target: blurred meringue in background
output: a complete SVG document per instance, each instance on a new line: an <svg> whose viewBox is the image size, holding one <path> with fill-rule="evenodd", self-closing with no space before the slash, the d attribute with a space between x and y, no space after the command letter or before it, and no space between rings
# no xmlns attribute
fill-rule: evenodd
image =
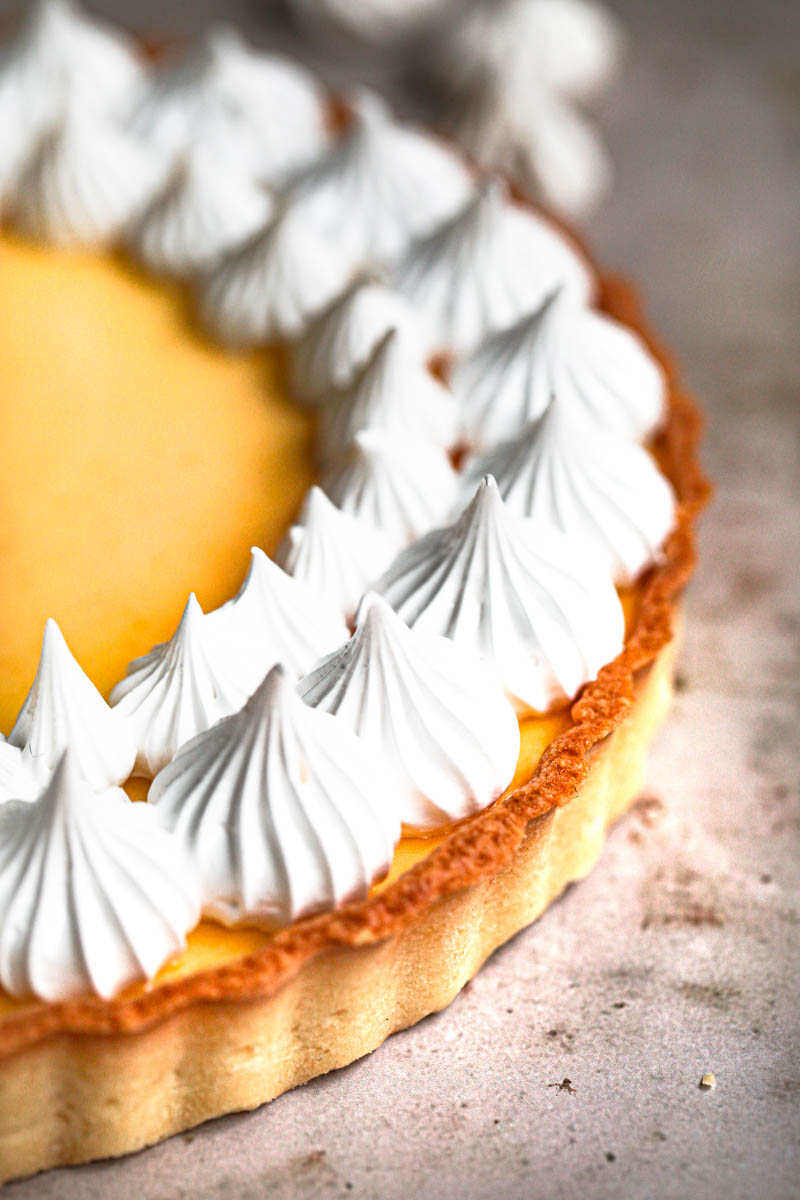
<svg viewBox="0 0 800 1200"><path fill-rule="evenodd" d="M389 58L393 71L419 75L422 62L430 101L426 118L450 129L481 165L502 171L525 192L568 218L585 216L603 197L611 185L612 171L607 151L582 107L600 94L619 71L626 40L618 19L592 0L285 0L304 34L329 45L332 38L358 56L381 54Z"/></svg>
<svg viewBox="0 0 800 1200"><path fill-rule="evenodd" d="M345 39L352 38L363 44L376 44L391 42L417 32L450 5L447 0L287 0L294 14L313 36L327 37L332 34Z"/></svg>

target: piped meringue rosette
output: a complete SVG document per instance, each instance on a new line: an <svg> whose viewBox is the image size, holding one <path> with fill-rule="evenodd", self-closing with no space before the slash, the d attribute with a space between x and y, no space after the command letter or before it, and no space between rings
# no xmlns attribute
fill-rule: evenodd
<svg viewBox="0 0 800 1200"><path fill-rule="evenodd" d="M648 451L627 438L593 428L575 417L559 399L552 400L545 413L515 437L472 459L464 475L464 495L470 494L483 476L492 474L508 511L522 517L531 517L587 542L602 559L617 585L630 586L644 569L657 560L664 542L676 522L675 493Z"/></svg>
<svg viewBox="0 0 800 1200"><path fill-rule="evenodd" d="M454 153L428 134L397 122L382 99L363 90L353 101L349 127L333 146L287 186L292 204L301 210L305 219L328 238L342 240L353 264L384 265L396 260L405 251L414 237L426 234L461 207L473 189L470 175Z"/></svg>
<svg viewBox="0 0 800 1200"><path fill-rule="evenodd" d="M409 300L417 314L429 353L448 351L463 354L475 348L484 338L530 312L558 287L583 300L591 300L595 285L590 270L579 254L553 226L532 212L512 203L503 185L495 178L483 184L459 212L428 235L414 242L393 273L392 285Z"/></svg>
<svg viewBox="0 0 800 1200"><path fill-rule="evenodd" d="M305 332L292 346L292 390L294 398L310 406L321 406L334 391L348 387L364 367L382 338L391 330L398 330L407 345L414 344L420 361L424 360L421 334L417 328L412 308L401 295L380 282L359 278L339 297L310 323Z"/></svg>
<svg viewBox="0 0 800 1200"><path fill-rule="evenodd" d="M444 636L489 662L518 712L543 711L568 701L623 649L624 619L622 606L605 567L584 544L547 525L517 517L506 510L493 477L484 477L470 503L454 524L429 533L404 550L376 584L376 589L411 627Z"/></svg>
<svg viewBox="0 0 800 1200"><path fill-rule="evenodd" d="M56 127L41 139L15 185L14 216L21 228L29 235L61 245L103 245L119 237L127 224L139 214L162 184L167 164L154 148L145 144L115 119L73 102L68 106Z"/></svg>
<svg viewBox="0 0 800 1200"><path fill-rule="evenodd" d="M538 86L527 75L520 86L506 79L499 90L494 79L485 79L466 97L460 97L452 106L452 124L457 138L484 168L499 171L516 182L526 194L541 201L547 208L572 218L584 216L610 188L613 172L609 155L591 124L578 109L553 92Z"/></svg>
<svg viewBox="0 0 800 1200"><path fill-rule="evenodd" d="M533 87L544 87L557 94L583 101L592 97L609 82L618 68L626 39L618 19L605 7L576 0L495 0L491 5L476 5L450 26L451 36L434 47L441 77L452 87L464 90L476 79L486 75L504 80L511 69L516 76L524 67Z"/></svg>
<svg viewBox="0 0 800 1200"><path fill-rule="evenodd" d="M245 241L268 222L273 209L273 201L263 188L248 174L224 162L220 164L219 156L202 146L189 152L174 170L167 185L132 224L126 235L126 242L136 256L152 271L169 275L186 276L211 268L224 254Z"/></svg>
<svg viewBox="0 0 800 1200"><path fill-rule="evenodd" d="M351 385L331 398L321 410L316 447L317 456L322 464L334 462L346 451L356 434L369 429L415 441L421 441L445 453L456 442L458 423L457 408L452 393L429 372L421 360L413 343L407 343L400 331L392 329L387 332L375 348L370 358Z"/></svg>
<svg viewBox="0 0 800 1200"><path fill-rule="evenodd" d="M332 713L376 750L386 775L394 781L400 794L402 824L425 831L470 816L498 798L513 777L520 747L520 732L514 712L493 675L481 660L442 637L409 628L377 594L367 593L360 604L352 638L322 662L300 682L299 693L316 710Z"/></svg>
<svg viewBox="0 0 800 1200"><path fill-rule="evenodd" d="M207 622L218 658L225 662L244 698L252 693L272 667L279 661L296 679L305 673L316 660L339 644L349 634L341 611L330 595L320 592L285 571L258 548L252 548L248 572L238 593L232 600L208 615Z"/></svg>
<svg viewBox="0 0 800 1200"><path fill-rule="evenodd" d="M366 429L356 434L345 452L323 477L322 487L342 510L383 531L400 546L421 535L444 519L456 498L458 477L445 453L424 441L390 434L380 430Z"/></svg>
<svg viewBox="0 0 800 1200"><path fill-rule="evenodd" d="M68 0L37 0L30 4L15 37L0 51L0 201L5 194L12 194L19 173L41 137L61 121L65 107L72 104L110 115L140 88L145 74L137 49L125 35L92 18Z"/></svg>
<svg viewBox="0 0 800 1200"><path fill-rule="evenodd" d="M161 826L151 805L131 802L120 788L98 793L77 773L68 750L60 759L44 792L29 804L12 800L0 807L0 984L14 996L34 995L46 1001L62 1000L89 990L107 999L131 982L152 978L164 963L185 948L185 934L196 924L200 914L198 885L191 867L183 860L178 843Z"/></svg>
<svg viewBox="0 0 800 1200"><path fill-rule="evenodd" d="M156 646L147 654L130 662L125 678L113 688L110 698L114 713L125 721L136 743L135 770L137 774L152 777L172 758L183 743L221 718L237 710L246 699L247 691L232 675L211 623L192 593L171 641Z"/></svg>
<svg viewBox="0 0 800 1200"><path fill-rule="evenodd" d="M204 323L213 335L223 342L233 346L272 342L300 335L313 317L346 287L352 275L352 268L341 246L310 227L296 210L289 208L278 212L268 224L223 258L209 273L201 289L200 305Z"/></svg>
<svg viewBox="0 0 800 1200"><path fill-rule="evenodd" d="M654 432L665 415L666 383L662 369L635 334L611 318L585 306L573 295L557 289L537 308L527 311L514 324L492 333L454 368L451 384L461 406L462 434L471 445L483 447L516 435L529 422L543 414L554 394L570 413L596 428L634 439L644 439Z"/></svg>
<svg viewBox="0 0 800 1200"><path fill-rule="evenodd" d="M176 159L197 145L221 155L224 162L234 162L239 171L273 186L322 151L328 139L326 104L319 84L300 66L277 56L251 50L232 27L215 25L188 47L183 56L167 62L130 106L129 123L135 132Z"/></svg>
<svg viewBox="0 0 800 1200"><path fill-rule="evenodd" d="M136 755L133 733L124 719L110 708L72 655L56 622L50 618L45 626L41 654L35 677L3 750L14 747L24 752L24 760L16 765L23 770L28 766L38 779L45 779L55 767L65 749L69 748L73 769L98 791L124 782L131 773Z"/></svg>
<svg viewBox="0 0 800 1200"><path fill-rule="evenodd" d="M385 532L338 509L318 486L310 489L296 523L289 530L277 558L288 574L322 595L329 596L347 620L352 616L367 586L380 576L401 546Z"/></svg>
<svg viewBox="0 0 800 1200"><path fill-rule="evenodd" d="M150 803L184 850L200 876L204 911L226 923L250 919L282 924L365 896L371 884L388 871L400 832L399 809L392 781L371 748L336 718L304 705L289 674L279 665L273 668L241 711L188 743L157 777L150 790Z"/></svg>

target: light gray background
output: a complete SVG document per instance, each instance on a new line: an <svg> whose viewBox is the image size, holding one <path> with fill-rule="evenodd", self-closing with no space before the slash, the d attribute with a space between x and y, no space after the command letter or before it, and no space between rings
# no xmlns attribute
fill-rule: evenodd
<svg viewBox="0 0 800 1200"><path fill-rule="evenodd" d="M224 1118L124 1161L56 1172L7 1188L9 1200L198 1197L514 1197L797 1197L800 1120L798 777L800 482L799 442L800 2L619 1L633 41L623 79L597 110L618 167L614 195L589 225L601 261L624 268L643 281L657 325L681 355L687 379L710 413L705 459L717 485L717 498L702 527L703 566L691 590L680 694L653 751L647 801L616 827L595 873L499 953L448 1010L393 1038L369 1058L297 1090L255 1113ZM208 0L181 3L98 0L94 6L140 27L191 30L209 16L226 13L255 36L261 27L258 5ZM715 1092L697 1088L704 1071L717 1075ZM569 1077L574 1095L548 1086Z"/></svg>

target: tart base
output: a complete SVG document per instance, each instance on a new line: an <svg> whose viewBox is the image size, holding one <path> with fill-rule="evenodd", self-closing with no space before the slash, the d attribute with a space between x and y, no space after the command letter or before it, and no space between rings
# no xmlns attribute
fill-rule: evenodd
<svg viewBox="0 0 800 1200"><path fill-rule="evenodd" d="M599 858L609 826L630 807L642 787L648 746L669 705L677 638L673 637L636 677L635 697L624 720L588 753L589 771L569 802L532 818L508 865L488 878L437 899L416 921L378 942L360 946L331 946L310 960L279 989L267 997L195 1002L154 1026L134 1033L55 1035L11 1053L0 1065L0 1181L39 1170L129 1153L222 1114L255 1107L312 1078L348 1064L379 1046L387 1036L448 1005L495 949L537 918L568 884L585 876Z"/></svg>

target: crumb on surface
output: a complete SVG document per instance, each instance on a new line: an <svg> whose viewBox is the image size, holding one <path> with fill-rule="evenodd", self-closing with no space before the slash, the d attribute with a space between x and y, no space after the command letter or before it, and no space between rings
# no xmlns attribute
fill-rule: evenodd
<svg viewBox="0 0 800 1200"><path fill-rule="evenodd" d="M716 1079L713 1073L707 1072L702 1075L698 1086L703 1090L713 1090L716 1086Z"/></svg>

